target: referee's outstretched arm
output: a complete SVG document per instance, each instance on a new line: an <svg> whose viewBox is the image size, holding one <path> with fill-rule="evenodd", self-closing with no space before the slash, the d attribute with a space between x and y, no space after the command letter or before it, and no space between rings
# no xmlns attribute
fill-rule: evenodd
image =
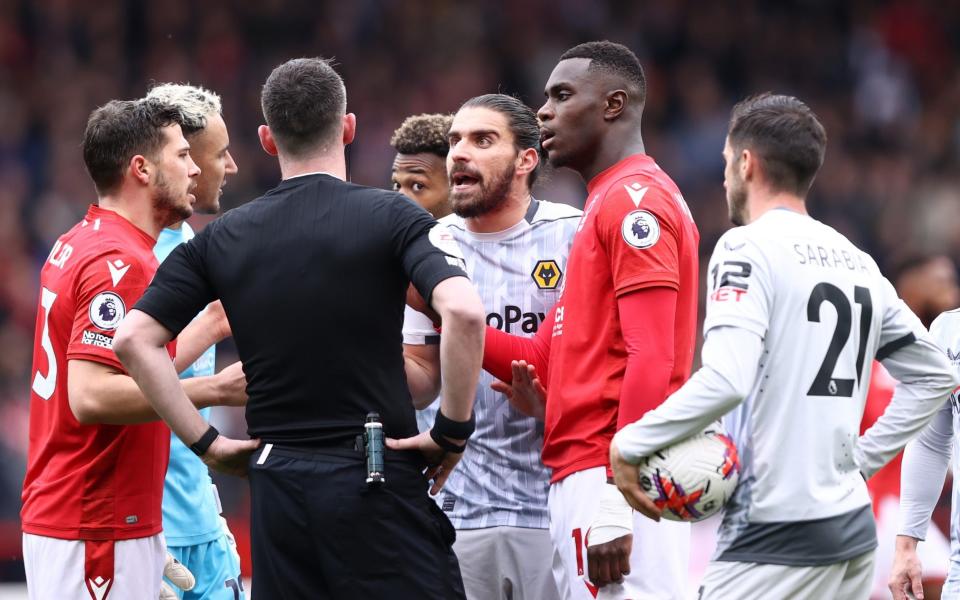
<svg viewBox="0 0 960 600"><path fill-rule="evenodd" d="M440 344L440 364L442 384L442 400L434 428L415 437L398 440L387 440L388 446L395 449L419 449L427 459L430 466L427 475L434 480L430 494L436 494L442 487L447 477L460 459L467 440L473 429L473 405L482 362L485 315L481 300L471 282L465 276L444 279L434 287L429 304L441 317L443 329Z"/></svg>

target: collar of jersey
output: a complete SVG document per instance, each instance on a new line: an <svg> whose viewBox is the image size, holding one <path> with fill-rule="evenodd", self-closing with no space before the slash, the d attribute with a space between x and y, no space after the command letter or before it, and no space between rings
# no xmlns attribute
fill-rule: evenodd
<svg viewBox="0 0 960 600"><path fill-rule="evenodd" d="M530 226L526 219L522 219L515 224L503 230L495 232L475 232L466 228L466 222L461 218L459 223L452 226L459 225L465 232L467 236L478 241L501 241L509 238L527 229Z"/></svg>
<svg viewBox="0 0 960 600"><path fill-rule="evenodd" d="M626 165L634 162L638 168L645 165L656 164L651 156L644 154L634 154L620 160L616 163L605 169L592 178L587 184L587 189L588 195L593 193L597 188L606 183L606 180L612 175L619 177L623 176L621 169Z"/></svg>
<svg viewBox="0 0 960 600"><path fill-rule="evenodd" d="M281 181L288 181L309 176L316 175L324 175L332 177L342 181L342 179L336 175L332 173L324 171L314 172L304 173L296 175L284 179Z"/></svg>
<svg viewBox="0 0 960 600"><path fill-rule="evenodd" d="M157 241L149 234L138 227L115 211L103 208L95 204L90 204L85 220L92 222L97 220L115 222L120 226L137 233L135 234L144 242L146 249L152 249Z"/></svg>

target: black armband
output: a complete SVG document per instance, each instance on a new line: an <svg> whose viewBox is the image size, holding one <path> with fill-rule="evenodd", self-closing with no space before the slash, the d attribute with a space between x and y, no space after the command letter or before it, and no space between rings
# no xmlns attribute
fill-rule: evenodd
<svg viewBox="0 0 960 600"><path fill-rule="evenodd" d="M219 435L218 429L211 425L209 427L199 440L189 446L190 449L198 456L203 456L213 442Z"/></svg>

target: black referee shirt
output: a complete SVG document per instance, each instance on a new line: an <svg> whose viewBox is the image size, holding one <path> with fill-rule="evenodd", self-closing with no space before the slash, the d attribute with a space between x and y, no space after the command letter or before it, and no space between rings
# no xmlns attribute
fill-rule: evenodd
<svg viewBox="0 0 960 600"><path fill-rule="evenodd" d="M149 314L174 333L179 333L208 302L222 300L247 377L249 399L246 411L249 435L269 442L303 445L324 445L348 440L362 431L367 412L378 411L389 437L405 437L417 434L415 415L405 378L401 335L406 289L411 280L426 300L440 281L453 276L466 276L456 248L428 213L401 194L349 184L327 174L312 174L285 180L262 197L221 216L189 242L174 249L135 308Z"/></svg>

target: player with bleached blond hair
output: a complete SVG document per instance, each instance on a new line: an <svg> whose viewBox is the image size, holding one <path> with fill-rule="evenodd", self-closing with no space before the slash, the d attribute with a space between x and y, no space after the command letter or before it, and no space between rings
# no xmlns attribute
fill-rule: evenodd
<svg viewBox="0 0 960 600"><path fill-rule="evenodd" d="M240 562L233 537L220 513L221 505L218 493L203 462L175 436L171 434L170 459L164 484L163 505L163 528L169 554L164 575L181 591L166 585L160 597L165 600L238 600L244 597L240 574ZM190 145L190 154L201 170L196 184L194 211L214 215L220 208L219 200L227 177L236 174L237 166L229 151L229 137L221 111L221 99L216 93L198 86L167 83L152 88L146 96L176 107L182 115L183 132ZM153 251L160 263L178 246L194 237L194 231L185 220L164 228ZM215 347L211 346L196 361L180 374L181 379L212 374L215 368ZM215 302L206 311L222 311L221 303ZM200 412L209 420L210 407Z"/></svg>

